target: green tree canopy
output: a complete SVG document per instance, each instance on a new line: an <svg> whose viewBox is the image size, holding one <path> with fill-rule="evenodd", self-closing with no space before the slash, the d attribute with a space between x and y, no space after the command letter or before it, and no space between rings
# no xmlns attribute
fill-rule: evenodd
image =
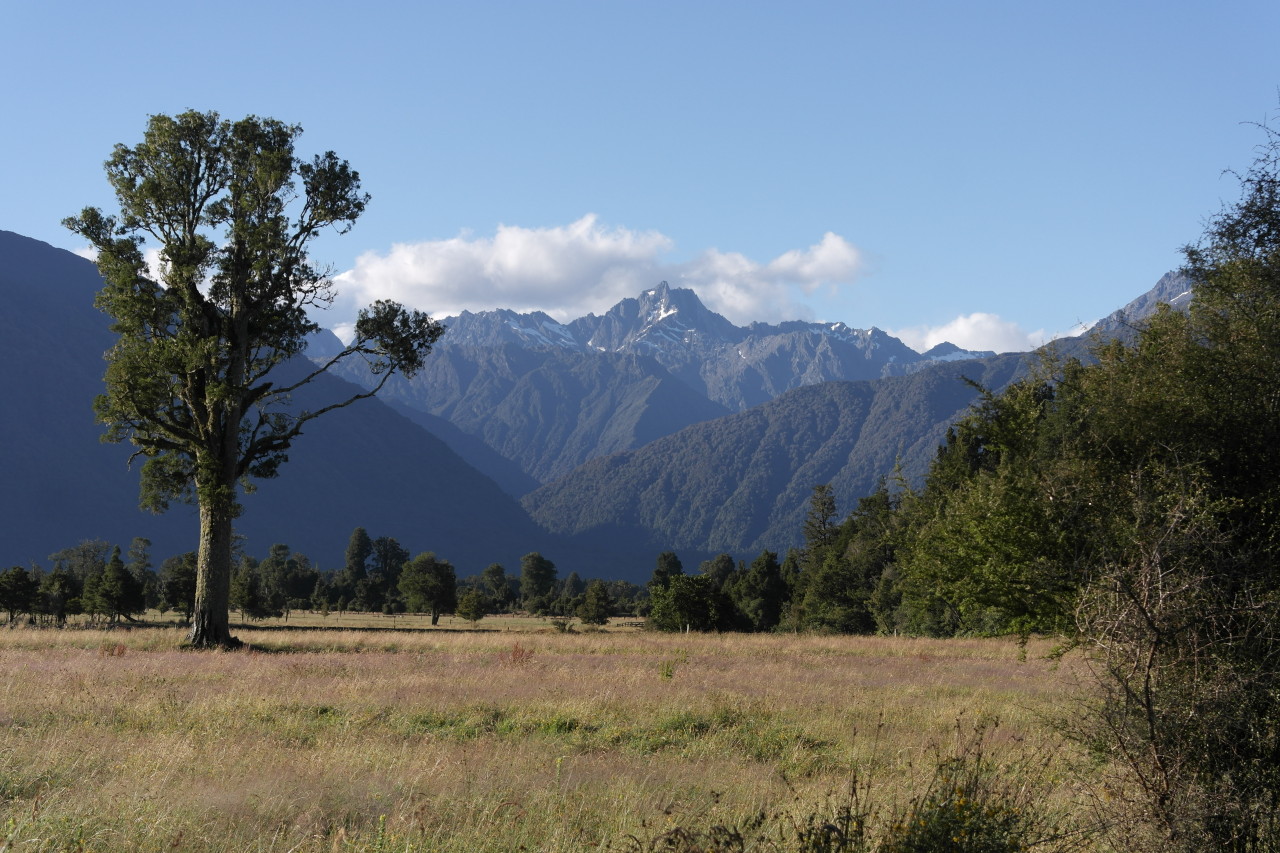
<svg viewBox="0 0 1280 853"><path fill-rule="evenodd" d="M168 558L162 562L159 574L159 584L161 592L161 600L164 607L181 613L188 620L194 608L196 569L196 553L192 551Z"/></svg>
<svg viewBox="0 0 1280 853"><path fill-rule="evenodd" d="M522 556L521 564L520 591L524 606L532 610L545 610L550 605L548 598L553 589L556 578L556 569L555 564L536 551Z"/></svg>
<svg viewBox="0 0 1280 853"><path fill-rule="evenodd" d="M488 566L482 573L481 578L485 594L494 605L500 608L508 607L514 600L511 587L511 579L506 575L505 568L496 562Z"/></svg>
<svg viewBox="0 0 1280 853"><path fill-rule="evenodd" d="M376 393L393 372L415 373L444 329L427 315L384 301L360 312L351 344L317 367L297 359L317 326L306 313L333 300L332 280L308 258L308 244L324 230L348 231L368 203L357 173L330 151L306 161L294 153L301 127L253 116L231 123L210 112L151 116L140 144L116 146L105 168L120 207L118 216L90 207L64 223L94 246L105 283L96 304L113 318L118 341L108 354L106 389L94 405L111 441L130 441L142 458L142 505L160 512L176 499L197 502L200 516L196 600L189 640L195 646L233 646L228 617L233 548L232 523L242 510L236 487L252 478L275 477L292 443L313 419ZM379 384L311 410L291 406L289 397L339 362L354 357L366 359ZM147 262L148 240L160 251L156 269Z"/></svg>
<svg viewBox="0 0 1280 853"><path fill-rule="evenodd" d="M372 542L369 566L371 573L381 576L392 588L397 583L401 569L410 558L410 554L395 538L383 536L378 538Z"/></svg>
<svg viewBox="0 0 1280 853"><path fill-rule="evenodd" d="M409 610L413 612L430 612L431 624L436 625L442 613L451 612L457 607L457 585L455 569L449 561L439 559L430 551L416 556L403 567L399 580L399 589Z"/></svg>
<svg viewBox="0 0 1280 853"><path fill-rule="evenodd" d="M86 584L86 610L107 616L111 621L117 621L121 617L130 617L144 608L143 591L141 584L127 569L121 557L120 548L116 547L102 572L91 577L92 584Z"/></svg>
<svg viewBox="0 0 1280 853"><path fill-rule="evenodd" d="M604 581L596 579L590 582L587 587L582 600L576 611L576 615L584 624L593 625L606 625L613 614L614 604L609 594L607 586Z"/></svg>
<svg viewBox="0 0 1280 853"><path fill-rule="evenodd" d="M473 588L468 590L459 597L456 609L456 615L472 623L473 626L488 613L490 604L488 599L481 590Z"/></svg>
<svg viewBox="0 0 1280 853"><path fill-rule="evenodd" d="M45 575L40 581L38 605L42 614L52 617L56 624L65 625L68 615L82 611L80 597L81 587L75 576L60 566Z"/></svg>
<svg viewBox="0 0 1280 853"><path fill-rule="evenodd" d="M674 577L684 575L683 566L677 554L673 551L664 551L657 556L655 568L647 585L651 593L666 589Z"/></svg>
<svg viewBox="0 0 1280 853"><path fill-rule="evenodd" d="M0 573L0 609L8 611L8 621L12 623L20 613L31 613L36 607L39 583L24 567L16 566Z"/></svg>
<svg viewBox="0 0 1280 853"><path fill-rule="evenodd" d="M736 583L733 596L736 606L752 631L770 631L779 624L783 609L787 603L789 590L784 581L776 552L765 550L755 558L745 573Z"/></svg>
<svg viewBox="0 0 1280 853"><path fill-rule="evenodd" d="M344 579L353 584L365 578L367 574L367 562L373 551L373 543L364 527L356 527L352 532L345 555Z"/></svg>
<svg viewBox="0 0 1280 853"><path fill-rule="evenodd" d="M677 632L682 631L721 631L734 629L738 624L738 615L729 596L715 589L711 579L708 575L688 575L680 574L672 577L667 586L651 592L652 602L647 624L657 630Z"/></svg>

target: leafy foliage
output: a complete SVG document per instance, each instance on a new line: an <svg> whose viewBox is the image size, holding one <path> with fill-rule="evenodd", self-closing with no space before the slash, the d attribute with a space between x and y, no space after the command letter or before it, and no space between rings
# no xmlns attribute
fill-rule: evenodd
<svg viewBox="0 0 1280 853"><path fill-rule="evenodd" d="M105 168L121 209L115 216L90 207L64 223L95 246L105 285L97 301L120 337L108 355L105 393L94 402L109 441L130 441L142 457L142 505L161 512L174 500L198 502L202 513L196 601L191 640L196 645L234 645L227 626L232 521L240 512L236 483L275 476L292 443L314 418L373 394L393 371L416 372L444 329L428 316L382 301L359 313L354 341L326 363L287 377L282 369L303 351L307 335L318 329L306 312L332 300L332 282L307 256L307 245L324 229L348 230L368 204L357 173L331 151L305 162L293 153L300 127L254 116L230 123L214 113L187 112L176 116L152 115L141 144L117 145ZM364 359L381 379L378 386L313 410L291 408L290 395L336 364L355 355ZM159 248L158 268L153 270L144 250L148 238Z"/></svg>
<svg viewBox="0 0 1280 853"><path fill-rule="evenodd" d="M489 612L490 603L484 594L480 590L472 588L463 593L458 599L455 611L457 616L475 624Z"/></svg>
<svg viewBox="0 0 1280 853"><path fill-rule="evenodd" d="M521 558L520 593L525 607L535 612L548 612L551 604L550 597L554 587L556 576L556 565L537 552L530 552Z"/></svg>
<svg viewBox="0 0 1280 853"><path fill-rule="evenodd" d="M598 579L592 581L587 585L582 602L576 610L576 615L585 625L603 625L607 624L614 611L614 603L606 585L603 581Z"/></svg>
<svg viewBox="0 0 1280 853"><path fill-rule="evenodd" d="M410 612L430 612L432 625L437 624L441 614L452 611L458 606L456 573L453 565L446 560L438 559L434 553L426 552L416 556L404 566L399 578L398 587Z"/></svg>
<svg viewBox="0 0 1280 853"><path fill-rule="evenodd" d="M0 573L0 609L8 611L8 622L14 622L19 614L32 612L36 606L39 583L24 567L14 566Z"/></svg>

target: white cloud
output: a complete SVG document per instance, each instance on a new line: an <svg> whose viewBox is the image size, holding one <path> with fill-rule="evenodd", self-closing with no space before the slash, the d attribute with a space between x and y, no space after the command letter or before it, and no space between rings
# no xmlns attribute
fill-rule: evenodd
<svg viewBox="0 0 1280 853"><path fill-rule="evenodd" d="M90 245L70 250L75 254L90 261L97 262L98 251L96 247Z"/></svg>
<svg viewBox="0 0 1280 853"><path fill-rule="evenodd" d="M663 259L674 243L662 233L603 226L590 214L568 225L543 228L500 226L493 237L476 237L465 233L448 240L395 245L385 255L370 251L358 257L355 268L336 277L339 289L354 305L390 298L439 317L502 307L520 311L543 310L562 321L607 310L621 299L634 296L662 280L695 290L707 305L737 323L807 317L810 313L797 297L824 285L834 286L852 281L859 268L858 251L840 236L828 232L817 245L790 251L764 264L741 255L710 249L691 261L674 264Z"/></svg>
<svg viewBox="0 0 1280 853"><path fill-rule="evenodd" d="M808 293L824 282L849 280L860 265L860 258L856 249L841 237L831 232L827 232L820 243L803 250L790 250L768 264L765 273L776 279L797 281Z"/></svg>
<svg viewBox="0 0 1280 853"><path fill-rule="evenodd" d="M949 342L965 350L991 350L997 352L1018 352L1032 350L1061 335L1047 335L1043 329L1032 332L1025 331L1017 323L1002 319L999 315L981 312L960 316L943 325L931 327L919 326L889 331L918 352L924 352L941 343Z"/></svg>
<svg viewBox="0 0 1280 853"><path fill-rule="evenodd" d="M350 344L355 337L355 322L343 322L334 325L331 330L342 342L345 345Z"/></svg>

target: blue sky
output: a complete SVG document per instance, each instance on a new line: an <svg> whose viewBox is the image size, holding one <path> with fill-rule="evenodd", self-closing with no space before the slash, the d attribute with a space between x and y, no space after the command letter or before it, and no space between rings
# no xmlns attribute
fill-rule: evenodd
<svg viewBox="0 0 1280 853"><path fill-rule="evenodd" d="M325 325L348 323L358 302L389 296L441 315L497 307L545 310L562 320L598 311L663 279L696 289L708 304L738 322L803 318L891 330L919 348L947 338L971 348L1018 349L1104 315L1152 286L1236 188L1223 169L1247 167L1261 134L1250 126L1280 111L1280 3L1268 2L761 2L284 3L76 4L8 3L0 33L0 226L74 251L80 245L58 222L88 204L113 205L100 167L115 142L138 142L148 114L214 109L230 119L257 113L304 125L301 153L335 150L359 171L374 201L351 234L319 240L315 257L333 265L344 291Z"/></svg>

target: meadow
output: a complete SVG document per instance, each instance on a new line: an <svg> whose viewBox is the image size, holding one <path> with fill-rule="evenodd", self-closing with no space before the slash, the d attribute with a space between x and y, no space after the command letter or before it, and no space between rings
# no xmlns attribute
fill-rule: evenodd
<svg viewBox="0 0 1280 853"><path fill-rule="evenodd" d="M0 850L404 851L785 849L804 821L825 821L850 806L872 825L897 820L955 750L980 757L1004 793L1054 819L1079 822L1101 771L1057 732L1079 692L1080 662L1050 659L1050 641L779 635L674 635L626 630L563 633L531 620L486 620L476 632L458 620L430 630L375 631L330 616L317 619L328 627L248 627L237 630L247 649L220 653L185 651L179 629L0 629Z"/></svg>

